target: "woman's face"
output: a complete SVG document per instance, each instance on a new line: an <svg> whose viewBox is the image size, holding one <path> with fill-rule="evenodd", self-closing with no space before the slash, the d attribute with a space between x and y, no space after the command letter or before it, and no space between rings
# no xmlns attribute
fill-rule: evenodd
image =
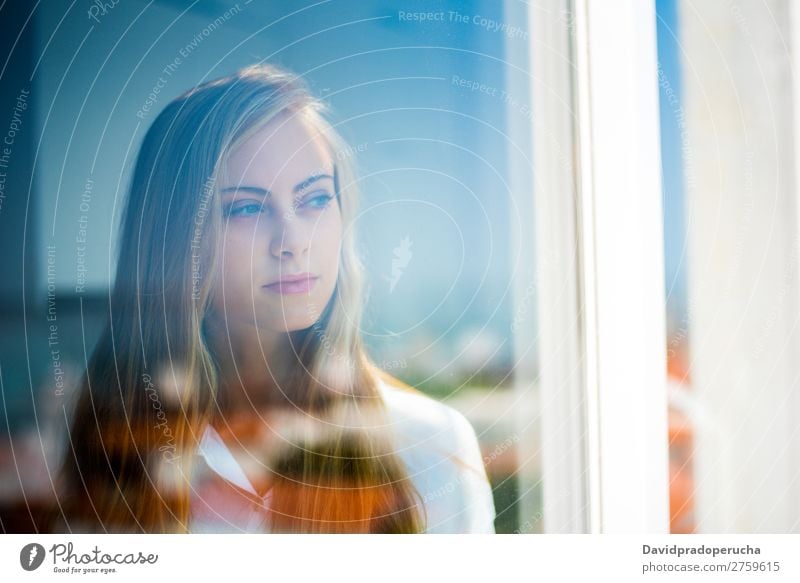
<svg viewBox="0 0 800 583"><path fill-rule="evenodd" d="M228 326L246 325L277 332L287 332L310 327L316 322L333 294L337 279L342 231L341 215L334 187L334 163L326 141L303 116L283 113L231 152L227 163L226 183L221 184L223 218L222 257L212 303L214 312L225 319Z"/></svg>

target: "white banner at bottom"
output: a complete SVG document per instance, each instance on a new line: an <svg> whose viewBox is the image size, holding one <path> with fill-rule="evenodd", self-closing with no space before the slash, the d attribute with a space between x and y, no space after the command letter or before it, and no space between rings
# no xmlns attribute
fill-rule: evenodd
<svg viewBox="0 0 800 583"><path fill-rule="evenodd" d="M800 535L301 535L256 535L234 534L206 535L0 535L0 581L158 581L186 577L206 581L218 579L230 582L232 577L255 581L393 582L468 581L634 581L733 581L800 582Z"/></svg>

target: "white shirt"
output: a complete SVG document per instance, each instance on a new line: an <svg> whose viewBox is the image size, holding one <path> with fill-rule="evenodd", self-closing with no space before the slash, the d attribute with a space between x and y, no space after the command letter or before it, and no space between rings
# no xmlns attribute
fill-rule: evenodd
<svg viewBox="0 0 800 583"><path fill-rule="evenodd" d="M475 432L468 420L452 407L423 395L392 387L379 378L379 391L385 403L397 453L405 464L409 476L421 497L427 514L427 533L494 533L495 510L490 485L487 478ZM197 465L200 472L210 472L224 479L194 481L191 503L190 532L266 532L264 509L269 507L270 491L261 499L232 453L214 428L209 424L199 446Z"/></svg>

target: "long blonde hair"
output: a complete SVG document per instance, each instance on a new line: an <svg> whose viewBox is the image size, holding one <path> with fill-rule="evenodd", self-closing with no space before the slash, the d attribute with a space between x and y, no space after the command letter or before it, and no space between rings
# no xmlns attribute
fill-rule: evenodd
<svg viewBox="0 0 800 583"><path fill-rule="evenodd" d="M148 130L138 156L121 224L119 258L106 327L99 340L80 385L70 429L70 441L60 474L63 491L59 505L64 518L82 529L121 532L188 532L192 466L198 441L220 405L219 368L204 328L219 254L217 245L223 224L217 186L229 151L283 112L306 115L326 137L335 159L334 183L344 225L355 217L357 201L356 171L344 140L323 117L328 107L313 97L300 77L271 65L255 65L191 89L167 105ZM274 468L281 530L311 532L419 532L424 530L424 509L402 463L389 444L366 432L341 427L337 435L311 446L301 443ZM289 381L287 393L296 407L315 414L358 398L380 404L379 377L388 378L367 357L360 334L363 269L356 252L352 228L344 228L340 267L334 295L313 327L288 333L299 362ZM332 387L320 379L346 363L345 386Z"/></svg>

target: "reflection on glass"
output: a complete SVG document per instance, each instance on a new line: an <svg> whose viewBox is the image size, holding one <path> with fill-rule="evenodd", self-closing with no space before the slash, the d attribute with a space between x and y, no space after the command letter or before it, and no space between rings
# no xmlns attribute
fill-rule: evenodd
<svg viewBox="0 0 800 583"><path fill-rule="evenodd" d="M658 0L658 11L661 113L669 334L667 340L670 380L670 488L673 532L718 533L791 533L800 529L798 464L800 433L796 431L798 327L798 228L796 173L796 51L796 6L786 2L767 5Z"/></svg>
<svg viewBox="0 0 800 583"><path fill-rule="evenodd" d="M301 3L292 18L274 3L251 3L221 15L190 9L181 28L163 30L178 8L160 1L139 21L148 38L165 33L137 69L135 59L104 71L85 109L86 72L99 70L92 60L115 44L112 22L133 20L136 1L97 17L97 32L79 54L57 102L59 119L82 120L74 128L52 123L40 129L53 164L36 169L41 206L37 207L42 266L37 298L46 302L34 318L15 313L7 338L26 336L38 350L9 349L1 375L9 425L3 448L0 511L4 528L17 531L126 532L542 532L538 443L522 443L539 417L533 394L515 393L516 355L535 358L530 346L519 347L518 331L535 329L535 293L515 298L512 283L525 266L509 237L509 224L520 219L515 199L531 196L531 185L511 182L509 165L524 165L523 145L510 142L508 129L532 122L526 63L507 69L500 63L527 52L530 40L523 15L506 15L503 3L444 3L437 18L412 17L431 12L423 3L358 5ZM67 39L57 34L41 60L38 111L61 90L51 81L63 55L73 55ZM41 30L54 30L62 15L53 6L36 13ZM291 66L251 63L272 44ZM213 20L215 33L189 49L186 43ZM196 67L222 59L231 75ZM61 138L73 135L78 146L67 152Z"/></svg>

